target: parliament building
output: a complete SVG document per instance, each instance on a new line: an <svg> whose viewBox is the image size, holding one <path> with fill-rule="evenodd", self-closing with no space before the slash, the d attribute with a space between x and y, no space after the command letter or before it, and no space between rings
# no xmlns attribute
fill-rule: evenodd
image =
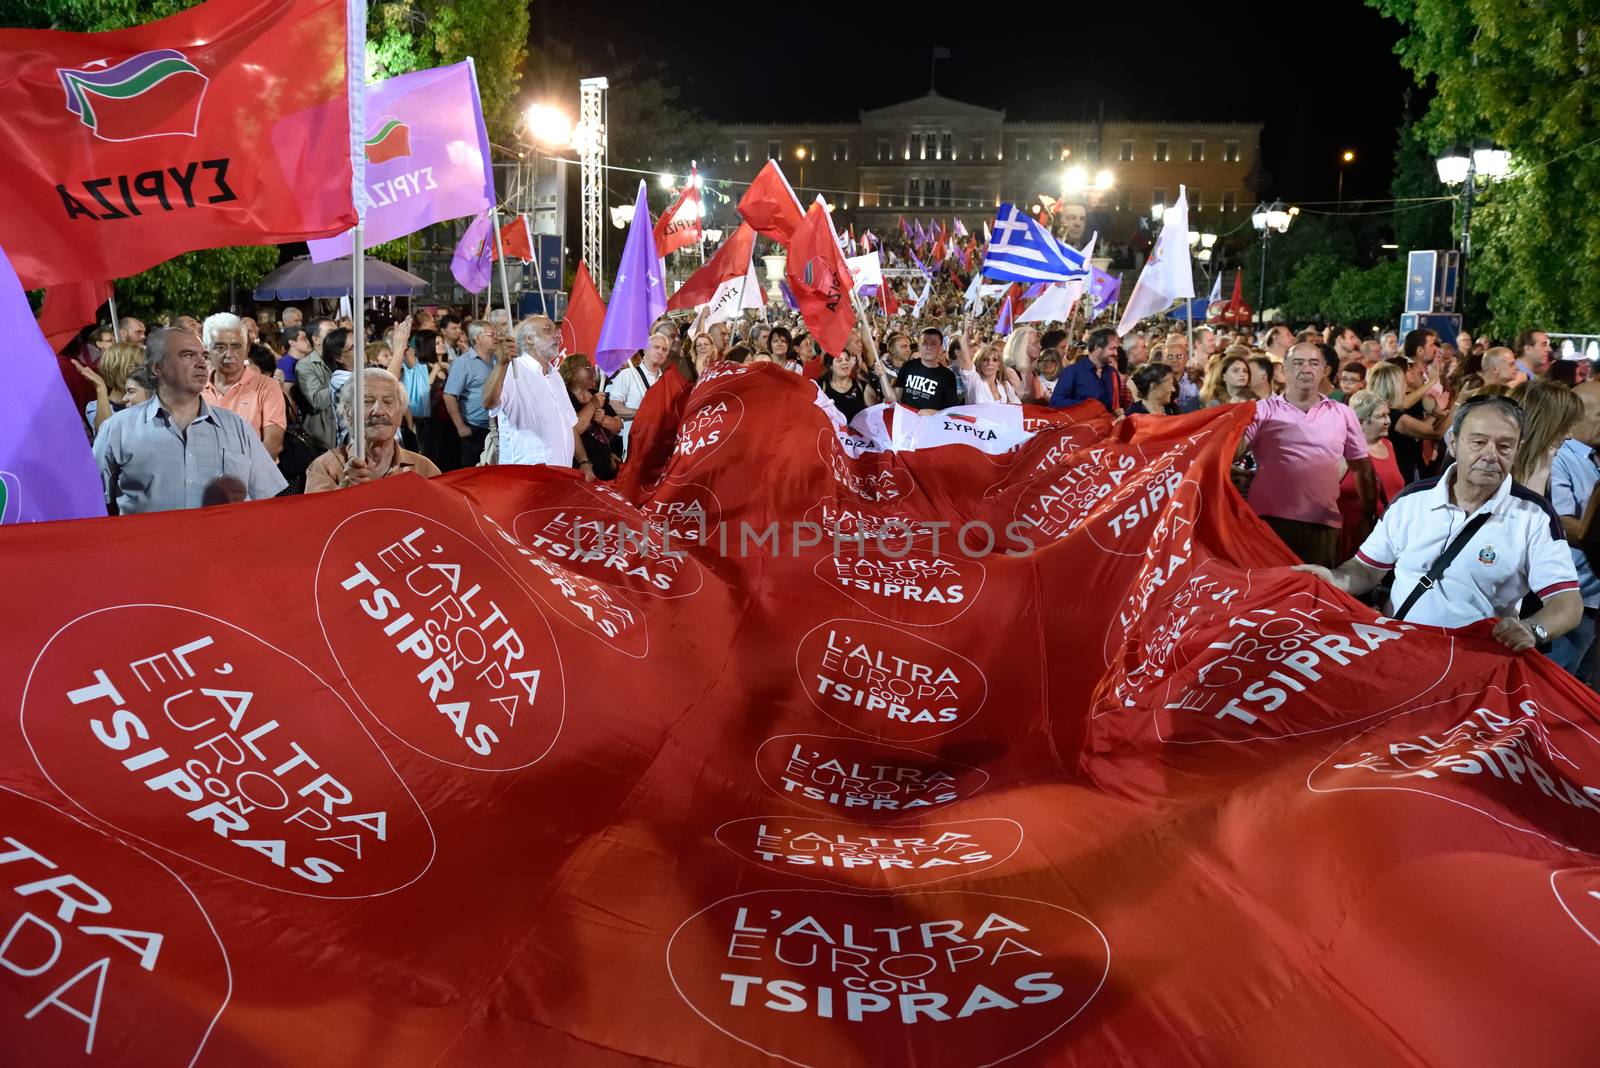
<svg viewBox="0 0 1600 1068"><path fill-rule="evenodd" d="M1100 230L1102 242L1126 241L1152 213L1152 206L1171 204L1181 183L1186 187L1192 229L1233 229L1256 202L1260 123L1100 122L1009 122L1005 112L961 102L930 92L921 98L861 112L859 121L839 123L726 124L704 170L717 177L748 183L771 158L778 161L804 203L820 192L846 213L835 222L884 233L899 217L960 217L970 229L981 225L1002 201L1033 207L1042 195L1085 203L1091 228Z"/></svg>

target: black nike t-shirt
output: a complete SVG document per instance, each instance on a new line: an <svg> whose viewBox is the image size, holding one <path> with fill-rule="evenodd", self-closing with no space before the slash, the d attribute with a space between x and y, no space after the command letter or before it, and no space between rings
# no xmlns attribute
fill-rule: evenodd
<svg viewBox="0 0 1600 1068"><path fill-rule="evenodd" d="M920 359L912 359L902 367L896 379L896 385L901 392L901 402L913 408L941 410L964 403L964 392L954 371L944 366L927 367Z"/></svg>

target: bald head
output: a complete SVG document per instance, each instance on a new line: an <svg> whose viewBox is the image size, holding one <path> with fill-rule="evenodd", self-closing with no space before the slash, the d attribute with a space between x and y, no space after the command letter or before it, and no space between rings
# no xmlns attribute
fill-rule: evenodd
<svg viewBox="0 0 1600 1068"><path fill-rule="evenodd" d="M1497 347L1488 350L1484 355L1482 363L1482 375L1486 384L1495 385L1509 385L1517 376L1518 371L1515 365L1515 355L1509 348Z"/></svg>

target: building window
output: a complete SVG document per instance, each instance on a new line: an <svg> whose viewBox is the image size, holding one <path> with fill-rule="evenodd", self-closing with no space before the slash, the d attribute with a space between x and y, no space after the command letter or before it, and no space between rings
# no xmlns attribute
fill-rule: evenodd
<svg viewBox="0 0 1600 1068"><path fill-rule="evenodd" d="M1152 189L1151 202L1152 209L1158 205L1164 209L1167 202L1167 191L1164 189Z"/></svg>
<svg viewBox="0 0 1600 1068"><path fill-rule="evenodd" d="M799 150L800 158L815 161L819 159L816 149L816 145L814 141L802 141L799 146Z"/></svg>
<svg viewBox="0 0 1600 1068"><path fill-rule="evenodd" d="M774 140L770 140L767 144L767 154L769 160L781 160L781 142Z"/></svg>
<svg viewBox="0 0 1600 1068"><path fill-rule="evenodd" d="M1166 162L1168 159L1168 142L1165 140L1156 140L1154 150L1154 160L1158 162Z"/></svg>
<svg viewBox="0 0 1600 1068"><path fill-rule="evenodd" d="M876 192L875 203L879 206L892 206L892 195L890 186L876 186Z"/></svg>
<svg viewBox="0 0 1600 1068"><path fill-rule="evenodd" d="M891 159L890 152L889 141L886 139L877 139L877 161L884 162Z"/></svg>
<svg viewBox="0 0 1600 1068"><path fill-rule="evenodd" d="M1016 157L1023 162L1031 161L1031 149L1030 142L1026 139L1018 139L1016 142Z"/></svg>
<svg viewBox="0 0 1600 1068"><path fill-rule="evenodd" d="M954 160L953 134L949 132L942 134L942 152L940 158Z"/></svg>
<svg viewBox="0 0 1600 1068"><path fill-rule="evenodd" d="M941 179L939 183L939 203L945 206L950 206L953 202L952 179Z"/></svg>
<svg viewBox="0 0 1600 1068"><path fill-rule="evenodd" d="M969 158L976 160L986 160L986 142L982 139L976 139L971 142Z"/></svg>
<svg viewBox="0 0 1600 1068"><path fill-rule="evenodd" d="M1065 158L1064 150L1062 142L1054 139L1050 144L1050 159L1057 160Z"/></svg>
<svg viewBox="0 0 1600 1068"><path fill-rule="evenodd" d="M1220 196L1220 210L1224 212L1233 212L1237 210L1237 193L1234 191L1223 191Z"/></svg>
<svg viewBox="0 0 1600 1068"><path fill-rule="evenodd" d="M849 141L837 140L833 144L833 152L832 157L834 161L849 161Z"/></svg>
<svg viewBox="0 0 1600 1068"><path fill-rule="evenodd" d="M1236 140L1225 140L1223 162L1236 163L1239 161L1239 142Z"/></svg>
<svg viewBox="0 0 1600 1068"><path fill-rule="evenodd" d="M1087 159L1092 162L1098 162L1100 157L1100 143L1098 139L1086 139L1084 151Z"/></svg>
<svg viewBox="0 0 1600 1068"><path fill-rule="evenodd" d="M1115 209L1119 211L1128 211L1130 204L1130 193L1126 188L1116 189L1115 198Z"/></svg>
<svg viewBox="0 0 1600 1068"><path fill-rule="evenodd" d="M734 142L733 155L734 162L739 163L747 163L749 160L749 143L745 141Z"/></svg>
<svg viewBox="0 0 1600 1068"><path fill-rule="evenodd" d="M1119 160L1125 162L1134 160L1134 141L1130 139L1125 139L1120 142L1119 155Z"/></svg>
<svg viewBox="0 0 1600 1068"><path fill-rule="evenodd" d="M1202 193L1200 189L1192 187L1186 187L1186 194L1187 203L1190 209L1197 213L1204 210L1204 205Z"/></svg>
<svg viewBox="0 0 1600 1068"><path fill-rule="evenodd" d="M1202 140L1191 140L1189 146L1189 162L1203 162L1205 157L1204 152L1205 142Z"/></svg>

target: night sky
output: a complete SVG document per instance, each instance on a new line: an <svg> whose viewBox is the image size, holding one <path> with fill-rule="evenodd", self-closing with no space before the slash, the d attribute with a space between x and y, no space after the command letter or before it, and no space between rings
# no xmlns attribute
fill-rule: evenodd
<svg viewBox="0 0 1600 1068"><path fill-rule="evenodd" d="M1344 197L1387 197L1395 132L1410 79L1392 52L1400 27L1355 0L1300 4L1082 4L1008 5L899 2L771 5L754 0L688 2L609 0L602 4L533 4L532 34L564 40L598 75L606 73L608 46L622 59L666 59L686 101L714 121L851 121L858 111L924 95L929 87L929 54L934 44L950 48L953 57L938 64L937 88L942 95L1006 111L1012 119L1094 119L1103 103L1107 118L1263 121L1265 166L1274 179L1268 195L1304 203L1334 200L1340 152L1351 148L1357 157L1345 174ZM1066 22L1075 7L1083 16Z"/></svg>

